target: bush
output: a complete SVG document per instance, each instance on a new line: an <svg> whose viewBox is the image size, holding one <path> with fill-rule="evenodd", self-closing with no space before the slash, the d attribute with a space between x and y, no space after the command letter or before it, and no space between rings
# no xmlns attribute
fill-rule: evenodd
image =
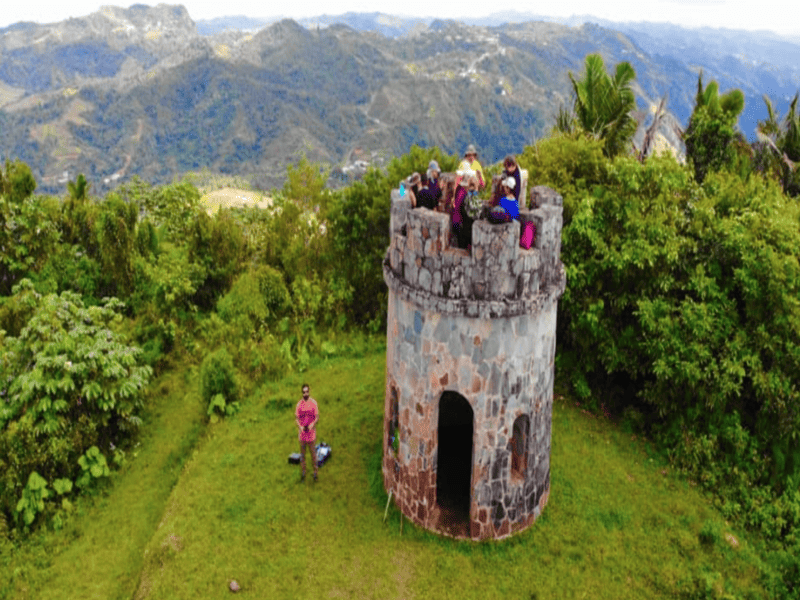
<svg viewBox="0 0 800 600"><path fill-rule="evenodd" d="M701 544L708 546L712 546L716 545L721 541L722 535L721 527L714 521L706 520L699 531L698 538Z"/></svg>
<svg viewBox="0 0 800 600"><path fill-rule="evenodd" d="M219 210L212 219L203 212L197 215L192 228L189 246L189 260L204 270L204 279L198 287L193 299L198 306L207 310L214 306L219 295L227 291L240 268L244 253L244 238L240 227L227 210Z"/></svg>
<svg viewBox="0 0 800 600"><path fill-rule="evenodd" d="M226 348L222 347L213 353L206 356L201 364L201 392L204 402L210 403L213 397L220 393L227 403L238 400L238 394L235 370L232 357Z"/></svg>
<svg viewBox="0 0 800 600"><path fill-rule="evenodd" d="M36 188L37 184L29 166L23 162L18 160L12 162L6 159L5 164L5 175L0 169L0 194L7 197L12 203L19 203L31 196Z"/></svg>
<svg viewBox="0 0 800 600"><path fill-rule="evenodd" d="M577 394L627 417L627 422L655 436L674 464L713 493L726 517L740 519L780 545L798 537L797 503L790 494L800 485L800 448L796 445L800 424L800 395L795 378L800 369L800 266L795 252L800 245L800 206L788 200L777 184L754 173L740 177L730 172L709 170L701 186L696 183L692 167L678 165L671 157L649 158L643 165L630 158L603 159L591 141L557 137L525 150L519 163L564 194L565 223L562 235L562 257L567 273L567 288L559 304L557 368L570 379Z"/></svg>
<svg viewBox="0 0 800 600"><path fill-rule="evenodd" d="M76 294L69 292L41 296L35 292L30 280L24 280L14 289L17 299L24 298L26 321L17 336L1 339L0 394L5 400L0 407L0 509L8 515L12 513L25 484L35 470L47 483L59 479L75 480L79 472L79 459L89 447L120 443L139 422L138 415L144 400L144 389L152 375L152 370L141 362L141 349L127 344L125 338L115 330L121 303L115 299L106 299L102 305L87 308Z"/></svg>
<svg viewBox="0 0 800 600"><path fill-rule="evenodd" d="M253 332L257 331L269 322L274 322L285 314L290 304L290 296L280 272L270 266L257 266L249 269L237 277L228 293L217 301L217 312L226 322L232 322L241 317L246 318Z"/></svg>
<svg viewBox="0 0 800 600"><path fill-rule="evenodd" d="M0 197L0 254L0 295L9 296L14 285L23 278L32 276L39 271L58 247L59 237L58 222L60 218L60 208L57 200L43 196L29 197L14 202L4 195Z"/></svg>

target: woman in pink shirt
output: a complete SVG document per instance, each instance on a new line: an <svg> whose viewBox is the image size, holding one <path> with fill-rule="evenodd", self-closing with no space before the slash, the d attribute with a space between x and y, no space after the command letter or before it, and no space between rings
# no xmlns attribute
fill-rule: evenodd
<svg viewBox="0 0 800 600"><path fill-rule="evenodd" d="M317 402L309 396L310 390L308 384L303 384L302 389L303 398L298 403L296 407L296 421L299 431L299 437L301 453L301 481L304 480L306 473L306 446L310 450L314 471L313 477L316 483L318 476L318 465L314 445L316 434L315 427L319 417L319 412Z"/></svg>

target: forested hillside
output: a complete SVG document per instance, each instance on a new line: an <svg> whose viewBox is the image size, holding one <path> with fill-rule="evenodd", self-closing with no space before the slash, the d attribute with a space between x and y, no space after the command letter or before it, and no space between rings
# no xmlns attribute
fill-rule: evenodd
<svg viewBox="0 0 800 600"><path fill-rule="evenodd" d="M568 71L579 72L586 53L599 52L610 65L627 60L636 69L636 143L640 145L662 98L666 101L656 136L660 145L684 153L679 131L687 127L693 104L692 87L700 70L724 86L741 88L747 103L740 117L740 129L753 142L757 122L767 116L761 94L768 94L781 113L800 84L800 72L728 55L717 35L705 57L695 50L669 52L655 32L623 34L608 25L584 24L573 26L537 21L491 25L442 20L413 24L393 21L385 15L347 15L320 21L322 28L287 20L244 31L229 29L203 36L183 6L133 6L127 9L108 7L82 18L45 25L23 23L0 30L0 160L20 158L30 166L42 192L57 193L80 172L93 180L96 192L108 191L136 175L155 184L167 184L186 172L206 168L218 173L243 176L265 191L283 185L286 169L302 153L330 167L330 186L350 180L344 168L360 160L379 167L414 144L460 154L468 143L476 144L484 161L493 162L547 134L559 110L572 102ZM705 45L693 33L686 43L690 49ZM752 38L738 38L744 51L755 47ZM254 23L233 21L244 28Z"/></svg>

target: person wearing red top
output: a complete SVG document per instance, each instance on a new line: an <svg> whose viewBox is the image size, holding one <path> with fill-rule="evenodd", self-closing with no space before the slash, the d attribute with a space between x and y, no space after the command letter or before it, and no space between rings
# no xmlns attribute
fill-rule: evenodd
<svg viewBox="0 0 800 600"><path fill-rule="evenodd" d="M301 453L301 481L305 478L306 472L306 447L308 447L310 452L314 469L313 479L316 483L318 476L318 466L314 444L316 436L315 426L319 418L319 410L316 400L310 397L310 389L308 384L303 384L302 389L303 398L297 404L295 413L296 421L299 431L299 437Z"/></svg>

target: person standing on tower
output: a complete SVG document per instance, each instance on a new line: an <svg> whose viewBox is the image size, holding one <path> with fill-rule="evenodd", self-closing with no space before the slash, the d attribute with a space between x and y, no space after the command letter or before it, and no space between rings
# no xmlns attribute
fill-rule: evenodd
<svg viewBox="0 0 800 600"><path fill-rule="evenodd" d="M304 383L302 387L302 398L298 403L295 410L296 421L299 431L299 435L301 459L301 481L304 480L306 473L306 446L310 452L314 470L314 481L316 482L318 478L318 461L316 455L314 444L316 436L316 424L319 419L319 410L316 400L310 397L310 390L309 385Z"/></svg>
<svg viewBox="0 0 800 600"><path fill-rule="evenodd" d="M458 167L457 171L465 171L470 170L476 173L478 180L478 188L480 189L485 186L485 181L483 175L482 167L478 159L478 155L474 145L470 144L467 148L464 154L464 158ZM456 185L458 186L460 182L457 178Z"/></svg>

